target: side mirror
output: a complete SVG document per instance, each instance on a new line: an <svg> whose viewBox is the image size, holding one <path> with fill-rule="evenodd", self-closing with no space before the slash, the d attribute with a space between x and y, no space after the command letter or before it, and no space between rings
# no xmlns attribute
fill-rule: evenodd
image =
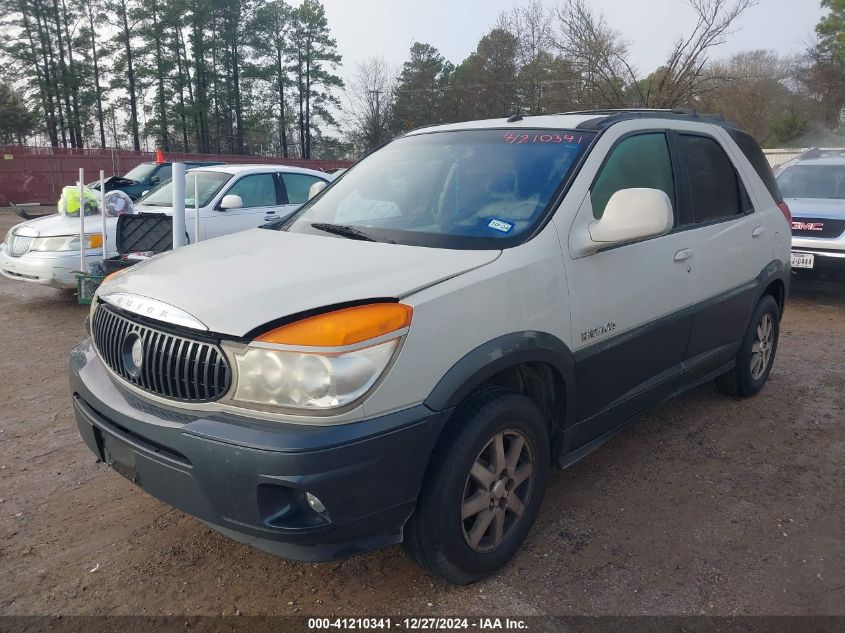
<svg viewBox="0 0 845 633"><path fill-rule="evenodd" d="M308 197L309 201L317 195L328 186L326 182L322 181L319 181L312 184L309 189Z"/></svg>
<svg viewBox="0 0 845 633"><path fill-rule="evenodd" d="M672 229L674 222L672 203L666 193L658 189L644 188L621 189L613 194L607 204L601 219L591 222L588 228L591 240L594 242L607 245L618 244L666 234Z"/></svg>
<svg viewBox="0 0 845 633"><path fill-rule="evenodd" d="M157 176L152 176L149 181L151 185L152 184L155 185L160 183L160 178Z"/></svg>
<svg viewBox="0 0 845 633"><path fill-rule="evenodd" d="M243 202L241 197L233 194L229 194L224 196L220 204L221 210L238 209L243 208Z"/></svg>

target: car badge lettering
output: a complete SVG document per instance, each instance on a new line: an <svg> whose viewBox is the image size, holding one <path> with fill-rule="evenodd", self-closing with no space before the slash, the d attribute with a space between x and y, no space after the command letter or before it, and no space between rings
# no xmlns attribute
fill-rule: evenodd
<svg viewBox="0 0 845 633"><path fill-rule="evenodd" d="M143 296L120 292L103 295L100 297L104 302L132 313L152 319L192 329L208 331L208 327L195 317L181 309L161 301Z"/></svg>
<svg viewBox="0 0 845 633"><path fill-rule="evenodd" d="M616 328L616 324L615 321L610 321L606 323L584 331L581 334L581 340L586 341L596 337L610 332Z"/></svg>
<svg viewBox="0 0 845 633"><path fill-rule="evenodd" d="M792 221L792 229L799 231L824 231L824 222L812 222Z"/></svg>

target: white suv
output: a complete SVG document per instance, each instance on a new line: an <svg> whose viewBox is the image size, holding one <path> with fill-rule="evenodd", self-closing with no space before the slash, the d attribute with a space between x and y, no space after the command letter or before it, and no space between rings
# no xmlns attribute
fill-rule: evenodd
<svg viewBox="0 0 845 633"><path fill-rule="evenodd" d="M136 266L103 283L91 308L90 338L72 352L70 369L75 413L82 436L94 454L153 494L238 540L286 557L310 561L343 557L403 541L420 564L452 582L467 583L491 573L513 557L537 517L551 465L565 466L588 454L646 408L712 378L728 395L751 396L764 386L772 366L789 278L789 225L770 168L749 136L718 119L670 111L578 113L473 122L422 129L394 141L347 172L285 222L180 249Z"/></svg>

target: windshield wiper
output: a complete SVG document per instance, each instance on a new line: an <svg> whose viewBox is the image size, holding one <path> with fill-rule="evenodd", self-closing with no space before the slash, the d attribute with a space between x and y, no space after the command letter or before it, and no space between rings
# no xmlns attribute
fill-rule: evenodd
<svg viewBox="0 0 845 633"><path fill-rule="evenodd" d="M338 225L326 223L311 223L311 227L328 233L352 239L365 241L378 242L379 240L356 228L345 225Z"/></svg>

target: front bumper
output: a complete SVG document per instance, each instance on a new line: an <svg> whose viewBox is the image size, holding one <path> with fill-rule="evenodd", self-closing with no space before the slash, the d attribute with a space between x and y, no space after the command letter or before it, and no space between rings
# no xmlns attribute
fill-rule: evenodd
<svg viewBox="0 0 845 633"><path fill-rule="evenodd" d="M100 460L105 461L153 496L201 520L223 534L285 558L318 561L340 558L401 542L403 525L412 513L433 446L451 411L434 413L422 405L374 419L334 426L319 426L265 421L218 413L205 414L152 403L119 386L94 351L88 340L71 351L70 377L75 417L84 441ZM306 490L320 499L326 507L326 516L318 515L303 502Z"/></svg>
<svg viewBox="0 0 845 633"><path fill-rule="evenodd" d="M0 274L11 279L46 285L57 288L76 288L77 283L76 272L80 267L80 257L78 252L68 252L60 254L48 254L40 252L30 252L18 257L13 257L6 252L5 245L0 250ZM86 256L86 260L89 270L91 265L102 261L102 253L93 254L89 252Z"/></svg>

